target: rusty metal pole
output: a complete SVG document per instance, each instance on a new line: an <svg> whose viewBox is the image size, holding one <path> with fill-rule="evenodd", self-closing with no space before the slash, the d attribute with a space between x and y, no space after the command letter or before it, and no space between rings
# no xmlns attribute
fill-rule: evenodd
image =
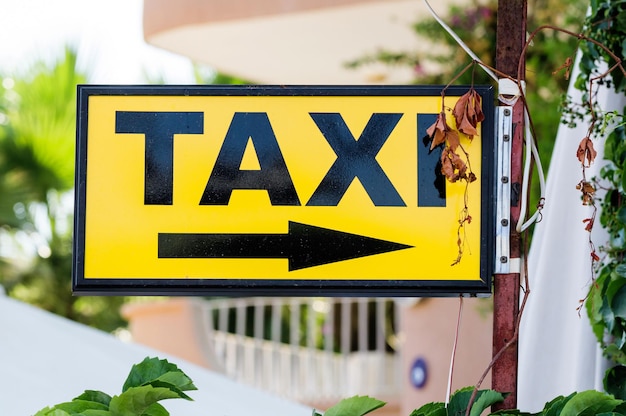
<svg viewBox="0 0 626 416"><path fill-rule="evenodd" d="M527 22L527 0L498 0L496 58L496 70L517 79L520 59L525 59L521 55L526 38ZM493 353L497 353L513 338L519 311L520 289L520 272L513 269L509 274L494 275L494 308ZM521 239L515 228L520 218L520 193L522 181L522 170L524 123L524 105L519 99L513 107L513 135L511 147L511 216L510 259L519 259L521 251ZM512 409L517 408L518 343L514 342L496 362L492 369L492 388L498 391L511 393L504 402L493 406L493 411L504 409Z"/></svg>

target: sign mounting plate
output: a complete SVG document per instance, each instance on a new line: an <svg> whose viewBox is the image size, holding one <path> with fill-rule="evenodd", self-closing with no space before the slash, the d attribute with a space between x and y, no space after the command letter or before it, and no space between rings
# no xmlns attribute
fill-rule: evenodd
<svg viewBox="0 0 626 416"><path fill-rule="evenodd" d="M462 137L462 146L470 155L471 167L478 179L466 188L465 182L447 183L440 173L441 146L431 150L426 131L442 108L441 87L185 86L82 86L78 87L75 225L73 291L79 294L123 294L393 296L431 296L490 293L494 240L494 153L493 88L477 86L486 118L472 141ZM468 87L450 87L445 92L445 108L452 107ZM459 217L466 200L472 219L459 237ZM463 240L463 258L455 266L459 238Z"/></svg>

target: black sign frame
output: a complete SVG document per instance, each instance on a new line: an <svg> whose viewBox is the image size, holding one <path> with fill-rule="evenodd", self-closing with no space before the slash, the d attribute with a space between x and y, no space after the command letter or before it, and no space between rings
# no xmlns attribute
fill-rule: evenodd
<svg viewBox="0 0 626 416"><path fill-rule="evenodd" d="M87 158L89 111L89 97L94 96L207 96L272 96L440 96L444 86L151 86L79 85L77 90L77 128L74 229L72 282L73 293L79 295L136 295L141 296L160 295L226 296L362 296L425 297L456 296L488 296L492 289L492 275L494 267L495 227L495 120L494 86L473 86L481 97L485 119L482 123L481 136L481 215L480 280L398 280L393 278L376 280L301 280L293 281L273 279L182 279L148 278L144 279L86 278L84 274L87 173ZM469 86L451 86L446 88L446 96L460 96L468 90Z"/></svg>

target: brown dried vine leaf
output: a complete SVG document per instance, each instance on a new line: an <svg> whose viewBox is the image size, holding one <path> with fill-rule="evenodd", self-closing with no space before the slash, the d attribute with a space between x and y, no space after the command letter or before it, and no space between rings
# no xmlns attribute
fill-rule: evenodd
<svg viewBox="0 0 626 416"><path fill-rule="evenodd" d="M435 123L428 128L426 133L432 140L430 150L432 150L439 145L443 143L454 150L456 150L460 143L458 132L450 127L447 123L445 112L441 112L437 117Z"/></svg>
<svg viewBox="0 0 626 416"><path fill-rule="evenodd" d="M571 57L567 57L564 63L551 74L555 75L562 70L565 69L565 80L569 80L571 73L571 69L573 62L572 58Z"/></svg>
<svg viewBox="0 0 626 416"><path fill-rule="evenodd" d="M455 130L451 130L446 134L446 138L449 148L454 152L456 151L460 144L460 138L458 132Z"/></svg>
<svg viewBox="0 0 626 416"><path fill-rule="evenodd" d="M435 122L427 129L426 133L432 139L430 150L432 150L440 144L445 143L446 139L446 134L450 129L446 122L446 117L444 112L440 112Z"/></svg>
<svg viewBox="0 0 626 416"><path fill-rule="evenodd" d="M600 258L597 254L595 250L590 253L591 255L592 260L595 262L599 262L601 260Z"/></svg>
<svg viewBox="0 0 626 416"><path fill-rule="evenodd" d="M471 141L478 133L477 128L478 124L484 120L484 114L482 110L482 97L471 87L469 91L459 98L453 110L453 114L455 118L458 130L467 135Z"/></svg>
<svg viewBox="0 0 626 416"><path fill-rule="evenodd" d="M595 194L596 190L592 183L582 180L576 185L576 189L581 191L583 195L582 198L582 205L593 205L594 203L593 199Z"/></svg>
<svg viewBox="0 0 626 416"><path fill-rule="evenodd" d="M587 162L587 167L591 165L595 159L597 155L597 153L595 149L592 140L588 137L584 137L581 141L578 147L577 152L577 157L580 162L585 166L585 159Z"/></svg>
<svg viewBox="0 0 626 416"><path fill-rule="evenodd" d="M446 177L449 182L453 183L463 178L467 178L467 165L460 156L453 151L450 147L446 147L443 151L441 157L441 161L442 165L441 170L442 174Z"/></svg>

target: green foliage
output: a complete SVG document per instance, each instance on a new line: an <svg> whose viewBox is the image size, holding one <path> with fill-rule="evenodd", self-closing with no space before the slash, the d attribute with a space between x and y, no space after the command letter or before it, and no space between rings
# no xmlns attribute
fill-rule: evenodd
<svg viewBox="0 0 626 416"><path fill-rule="evenodd" d="M368 396L355 396L350 398L344 399L337 404L327 410L324 414L324 416L362 416L372 412L384 406L386 403ZM323 416L314 410L313 412L313 416Z"/></svg>
<svg viewBox="0 0 626 416"><path fill-rule="evenodd" d="M588 416L612 412L615 408L623 402L615 399L611 396L594 390L589 390L573 395L563 406L559 414L578 416Z"/></svg>
<svg viewBox="0 0 626 416"><path fill-rule="evenodd" d="M626 397L626 366L618 365L608 370L605 375L604 380L604 386L606 391L616 397Z"/></svg>
<svg viewBox="0 0 626 416"><path fill-rule="evenodd" d="M70 279L72 267L72 216L70 204L74 178L75 125L76 115L76 84L87 82L87 75L77 69L77 53L68 47L55 62L37 61L25 72L11 76L0 76L0 196L0 232L14 242L12 250L0 250L0 282L10 296L35 305L57 314L110 332L126 324L119 314L119 308L125 299L120 297L97 298L72 296ZM16 236L24 243L21 247Z"/></svg>
<svg viewBox="0 0 626 416"><path fill-rule="evenodd" d="M46 203L48 191L53 190L63 192L72 189L74 177L74 166L75 89L77 84L86 82L86 76L76 70L77 56L75 52L68 48L61 59L51 65L38 61L22 76L9 78L2 99L6 123L0 130L0 146L1 171L12 174L11 180L19 181L19 185L28 190L34 200Z"/></svg>
<svg viewBox="0 0 626 416"><path fill-rule="evenodd" d="M184 391L197 390L191 379L173 363L157 358L146 357L141 363L133 365L119 395L112 396L100 391L88 390L70 401L42 409L34 416L169 416L169 412L158 402L167 399L179 399L192 400ZM488 412L489 406L503 401L506 395L492 390L476 390L472 387L466 387L455 392L451 397L448 405L441 402L428 403L412 411L410 416L477 416L486 415L513 416L532 415L517 409L503 410L493 413ZM589 390L567 396L560 396L547 403L542 411L532 416L591 416L626 415L626 404L610 394ZM312 416L364 416L384 407L386 403L368 396L355 396L341 401L327 410L323 414L313 410ZM619 369L620 374L626 370Z"/></svg>
<svg viewBox="0 0 626 416"><path fill-rule="evenodd" d="M426 52L409 51L393 52L382 50L347 63L346 67L357 67L379 62L389 65L410 66L413 70L415 84L447 84L451 78L458 74L471 60L467 55L441 27L435 20L429 16L414 23L413 28L417 36L426 40L431 45ZM469 5L459 6L451 6L447 12L445 19L455 32L485 64L493 66L495 59L496 14L496 1L489 1L485 6L473 0ZM460 76L458 82L464 84L469 84L473 81L478 84L485 84L490 82L490 78L481 71L477 71L475 76L469 72Z"/></svg>
<svg viewBox="0 0 626 416"><path fill-rule="evenodd" d="M487 412L489 407L504 400L505 395L492 390L478 390L474 395L474 387L466 387L459 390L452 395L447 406L441 402L428 403L412 411L410 416L478 416L486 414L491 415L508 416L591 416L626 415L626 404L621 400L615 399L612 395L591 390L571 394L565 397L560 396L547 403L542 411L532 414L515 409L502 410L492 413ZM381 407L385 404L366 396L357 396L345 400L327 411L324 416L362 416ZM321 414L314 411L312 416L321 416ZM472 400L470 413L466 410L470 405Z"/></svg>
<svg viewBox="0 0 626 416"><path fill-rule="evenodd" d="M592 390L577 393L573 393L568 396L559 396L546 404L543 410L532 416L583 416L606 415L624 415L623 401L615 399L612 395ZM517 410L504 410L492 414L494 415L531 415Z"/></svg>
<svg viewBox="0 0 626 416"><path fill-rule="evenodd" d="M586 42L581 45L585 54L581 64L582 76L587 78L598 71L597 65L598 60L604 60L611 68L619 61L623 61L626 56L626 5L625 1L591 0L591 16L587 19L586 34L603 45L614 54L612 55L592 42ZM608 82L614 85L616 91L626 91L626 77L619 71L615 71L612 75L612 80Z"/></svg>
<svg viewBox="0 0 626 416"><path fill-rule="evenodd" d="M73 320L110 332L127 325L120 313L120 308L128 299L124 297L73 296L71 290L73 216L71 210L72 190L74 183L76 100L76 85L87 83L88 75L77 69L78 56L74 50L66 48L60 56L52 62L37 60L26 71L15 74L0 74L0 236L12 243L10 249L0 246L0 282L9 296ZM201 67L194 67L197 83L242 83L239 79L213 72L203 74Z"/></svg>
<svg viewBox="0 0 626 416"><path fill-rule="evenodd" d="M162 400L181 398L187 400L193 400L183 392L196 389L190 378L179 369L176 365L160 359L147 357L140 363L133 366L123 387L121 394L114 396L98 391L88 390L71 401L45 408L36 413L35 416L69 416L73 415L92 416L168 416L169 412L158 402Z"/></svg>
<svg viewBox="0 0 626 416"><path fill-rule="evenodd" d="M412 411L410 416L447 416L446 408L444 403L440 402L434 402L423 405L419 408Z"/></svg>
<svg viewBox="0 0 626 416"><path fill-rule="evenodd" d="M492 405L504 400L505 395L493 390L481 390L474 392L474 387L466 387L457 391L451 396L448 406L441 402L429 403L413 411L410 416L458 416L465 415L470 404L470 400L472 400L469 416L479 416Z"/></svg>

